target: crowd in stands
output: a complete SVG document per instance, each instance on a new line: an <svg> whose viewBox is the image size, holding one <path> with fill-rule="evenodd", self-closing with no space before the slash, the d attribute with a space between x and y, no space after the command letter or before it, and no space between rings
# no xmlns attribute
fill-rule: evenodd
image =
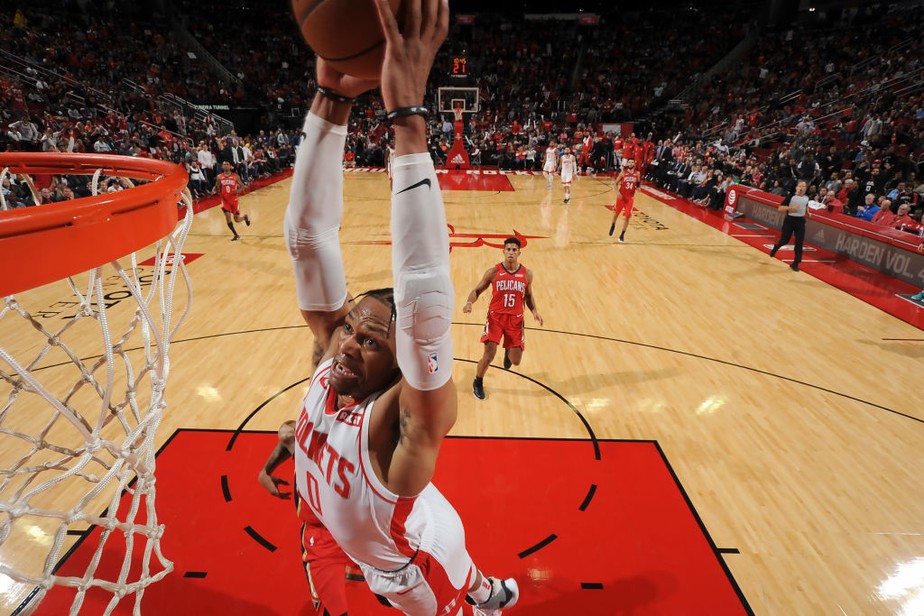
<svg viewBox="0 0 924 616"><path fill-rule="evenodd" d="M695 91L696 104L687 111L685 133L705 137L701 143L717 145L715 153L701 146L683 160L688 166L697 163L715 173L729 173L729 160L734 180L779 194L789 194L799 178L809 182L809 195L826 209L912 232L921 232L924 188L919 167L924 155L924 69L920 35L924 20L924 10L920 6L886 12L877 7L854 16L853 21L790 29L762 36L753 51L732 71L705 81Z"/></svg>
<svg viewBox="0 0 924 616"><path fill-rule="evenodd" d="M0 16L6 27L0 29L0 150L107 153L158 158L184 164L192 179L190 187L195 197L210 192L222 160L231 160L244 181L274 173L289 166L300 134L294 130L261 130L255 135L239 136L228 123L210 113L189 114L160 100L162 92L209 101L233 99L222 83L205 72L189 50L182 50L161 27L129 19L118 5L83 8L67 1L63 6L44 6L39 2ZM30 188L14 180L13 205L28 205L88 195L87 177L70 176L69 190L56 178L53 185Z"/></svg>
<svg viewBox="0 0 924 616"><path fill-rule="evenodd" d="M733 8L641 10L601 16L599 25L510 15L477 15L473 25L453 23L449 40L434 64L433 83L455 85L448 77L449 57L462 51L469 57L471 78L461 84L480 88L479 112L465 116L465 138L473 163L514 170L540 168L549 141L574 149L584 173L614 172L627 154L636 157L650 181L710 208L721 208L727 186L738 181L784 195L799 178L810 181L810 195L828 209L914 230L924 208L919 162L924 152L924 72L919 33L924 22L920 7L850 13L806 25L763 31L748 15L754 6L738 2ZM256 2L231 10L215 0L180 1L178 14L126 20L114 2L101 6L93 0L44 6L40 0L0 16L0 149L112 153L163 158L186 164L195 194L208 193L221 160L230 160L245 181L287 168L297 146L300 122L313 94L313 59L284 3ZM390 131L379 95L371 93L358 98L349 129L346 163L358 166L384 166ZM195 105L219 102L259 105L274 122L248 135L238 135L228 123ZM435 112L431 117L431 153L443 163L453 139L451 118ZM756 43L725 70L708 71L744 40ZM86 191L84 186L47 186L53 201ZM29 191L13 185L2 188L20 203L29 201ZM188 106L164 104L165 92L191 102ZM683 107L666 107L667 100L679 98ZM437 111L435 92L426 105Z"/></svg>

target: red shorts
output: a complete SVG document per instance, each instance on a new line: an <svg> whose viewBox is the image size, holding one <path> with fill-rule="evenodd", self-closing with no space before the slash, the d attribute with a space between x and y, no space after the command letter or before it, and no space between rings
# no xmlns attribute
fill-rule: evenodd
<svg viewBox="0 0 924 616"><path fill-rule="evenodd" d="M221 207L222 211L230 213L235 215L239 214L239 204L237 199L230 200L222 199Z"/></svg>
<svg viewBox="0 0 924 616"><path fill-rule="evenodd" d="M328 531L320 522L308 506L302 503L300 498L296 496L299 516L302 520L301 537L303 559L316 614L320 616L326 613L339 616L348 613L348 606L346 594L346 576L351 573L361 578L361 572L355 564L342 550Z"/></svg>
<svg viewBox="0 0 924 616"><path fill-rule="evenodd" d="M503 336L504 341L503 348L519 347L525 349L524 319L523 314L499 314L489 313L481 338L481 343L492 342L499 345Z"/></svg>
<svg viewBox="0 0 924 616"><path fill-rule="evenodd" d="M618 195L615 206L615 215L617 215L624 211L626 218L631 218L634 208L634 196L627 198L620 194Z"/></svg>

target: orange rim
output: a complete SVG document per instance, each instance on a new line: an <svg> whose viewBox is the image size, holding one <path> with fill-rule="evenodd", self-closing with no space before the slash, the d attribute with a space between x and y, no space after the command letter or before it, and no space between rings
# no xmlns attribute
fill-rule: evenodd
<svg viewBox="0 0 924 616"><path fill-rule="evenodd" d="M92 269L141 249L168 235L177 225L177 205L187 184L187 173L182 166L164 161L113 155L12 152L0 154L0 171L8 167L11 174L93 175L98 168L106 176L149 181L149 183L121 191L67 201L0 212L0 263L6 264L0 280L0 297L30 289Z"/></svg>

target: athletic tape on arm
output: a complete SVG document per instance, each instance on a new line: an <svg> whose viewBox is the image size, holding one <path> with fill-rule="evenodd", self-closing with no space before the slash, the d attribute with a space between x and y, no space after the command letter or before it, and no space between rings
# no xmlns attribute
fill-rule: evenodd
<svg viewBox="0 0 924 616"><path fill-rule="evenodd" d="M395 282L397 358L405 380L415 389L426 391L437 389L451 378L453 350L450 328L454 302L454 290L449 274L449 241L442 196L429 153L418 153L397 157L394 162L394 171L391 224L392 230L392 262Z"/></svg>
<svg viewBox="0 0 924 616"><path fill-rule="evenodd" d="M289 202L285 217L285 234L294 269L299 307L303 310L318 311L334 311L343 305L347 297L346 283L339 242L339 230L343 208L343 178L342 161L347 132L346 127L332 124L309 112L303 127L304 137L297 151Z"/></svg>

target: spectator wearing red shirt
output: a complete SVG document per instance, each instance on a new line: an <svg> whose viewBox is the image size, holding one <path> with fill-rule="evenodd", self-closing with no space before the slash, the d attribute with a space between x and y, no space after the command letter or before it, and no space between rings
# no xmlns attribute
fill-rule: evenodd
<svg viewBox="0 0 924 616"><path fill-rule="evenodd" d="M906 230L910 232L916 232L922 226L909 215L911 207L908 203L902 203L899 207L896 215L891 225L893 228L901 230Z"/></svg>
<svg viewBox="0 0 924 616"><path fill-rule="evenodd" d="M873 224L877 224L885 226L891 226L896 219L895 215L892 211L892 202L887 199L882 202L881 210L875 215L871 221Z"/></svg>

